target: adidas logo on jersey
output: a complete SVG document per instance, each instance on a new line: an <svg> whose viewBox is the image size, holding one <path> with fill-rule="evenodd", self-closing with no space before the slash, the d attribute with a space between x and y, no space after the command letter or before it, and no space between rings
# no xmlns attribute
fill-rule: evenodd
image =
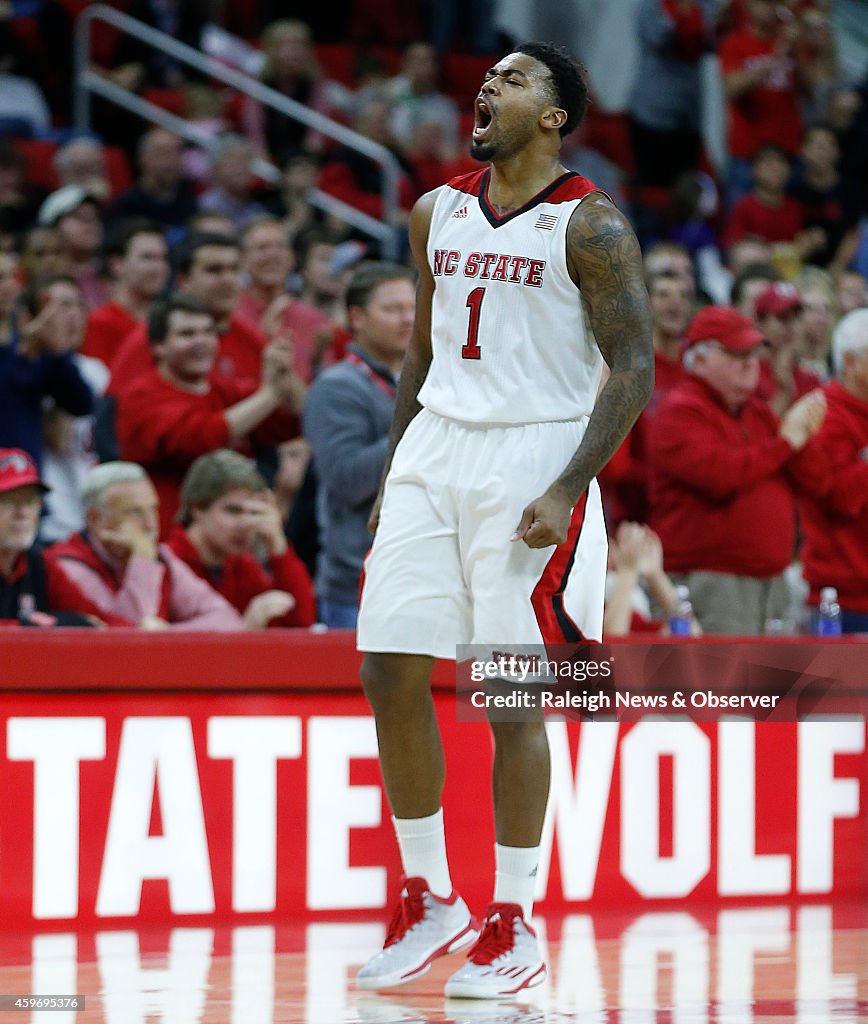
<svg viewBox="0 0 868 1024"><path fill-rule="evenodd" d="M462 218L466 218L468 215L468 208L465 204L465 206L453 213L452 217L461 219Z"/></svg>

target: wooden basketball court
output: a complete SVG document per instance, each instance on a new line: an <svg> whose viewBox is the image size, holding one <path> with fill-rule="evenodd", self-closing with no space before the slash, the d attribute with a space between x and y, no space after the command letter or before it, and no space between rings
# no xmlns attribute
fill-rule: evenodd
<svg viewBox="0 0 868 1024"><path fill-rule="evenodd" d="M622 917L585 913L534 920L548 952L549 979L522 1000L495 1002L444 999L442 984L460 962L460 953L438 962L426 976L406 986L376 994L358 991L352 982L356 968L384 939L382 921L327 921L296 927L253 925L231 928L196 927L4 936L0 943L0 993L85 996L84 1011L2 1011L0 1020L53 1024L364 1024L439 1022L493 1024L604 1024L711 1024L854 1024L868 1020L868 925L865 908L811 904L799 906L754 906L711 911L657 911Z"/></svg>

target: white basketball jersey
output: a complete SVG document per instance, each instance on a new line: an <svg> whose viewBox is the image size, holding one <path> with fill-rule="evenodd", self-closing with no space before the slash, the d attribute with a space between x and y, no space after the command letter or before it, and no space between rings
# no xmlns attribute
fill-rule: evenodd
<svg viewBox="0 0 868 1024"><path fill-rule="evenodd" d="M433 361L419 396L420 403L439 415L467 422L510 424L578 419L591 413L601 376L602 358L584 314L579 291L568 273L565 236L572 213L585 196L599 189L586 179L569 171L523 206L500 217L487 200L489 168L453 179L440 188L433 209L427 253L435 284L431 318Z"/></svg>

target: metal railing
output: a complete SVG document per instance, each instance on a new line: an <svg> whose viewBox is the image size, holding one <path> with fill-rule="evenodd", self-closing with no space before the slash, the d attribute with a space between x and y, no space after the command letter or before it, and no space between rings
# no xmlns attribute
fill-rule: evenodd
<svg viewBox="0 0 868 1024"><path fill-rule="evenodd" d="M74 122L78 130L85 132L91 129L91 96L96 95L207 150L213 147L216 140L181 118L109 80L91 69L91 26L95 20L105 22L176 60L234 88L238 91L319 133L367 156L382 167L383 220L379 220L318 189L312 189L307 198L313 205L345 221L381 243L382 251L387 258L396 258L398 251L398 184L400 167L393 153L385 147L265 85L257 79L231 68L166 34L103 4L87 6L78 18L75 27L75 69ZM268 160L256 156L253 165L254 172L264 180L275 184L281 178L280 170Z"/></svg>

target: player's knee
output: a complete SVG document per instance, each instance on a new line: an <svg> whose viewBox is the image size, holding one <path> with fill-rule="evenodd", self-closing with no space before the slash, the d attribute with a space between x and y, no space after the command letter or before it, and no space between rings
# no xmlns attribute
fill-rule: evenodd
<svg viewBox="0 0 868 1024"><path fill-rule="evenodd" d="M374 711L387 708L396 710L406 703L417 703L420 696L430 691L430 665L421 664L433 659L418 659L410 656L368 653L364 656L360 672L363 690Z"/></svg>

